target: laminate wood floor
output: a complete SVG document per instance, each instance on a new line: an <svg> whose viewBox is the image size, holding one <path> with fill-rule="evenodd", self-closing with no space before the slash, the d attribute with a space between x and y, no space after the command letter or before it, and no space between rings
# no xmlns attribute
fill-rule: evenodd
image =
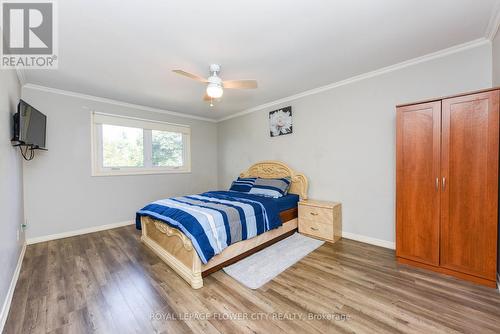
<svg viewBox="0 0 500 334"><path fill-rule="evenodd" d="M397 265L393 251L345 239L333 244L325 244L257 291L247 289L221 271L206 278L204 289L193 290L140 242L140 233L131 226L121 228L28 246L4 333L183 333L348 333L442 333L447 332L500 333L500 295L498 290L475 285L446 276Z"/></svg>

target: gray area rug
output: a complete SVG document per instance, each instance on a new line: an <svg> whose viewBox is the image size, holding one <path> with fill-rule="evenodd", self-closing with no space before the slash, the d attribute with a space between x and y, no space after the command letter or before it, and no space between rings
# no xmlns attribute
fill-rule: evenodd
<svg viewBox="0 0 500 334"><path fill-rule="evenodd" d="M223 269L227 274L247 287L251 289L257 289L300 260L314 250L321 246L325 242L320 240L315 239L296 233L291 236L276 243L238 262Z"/></svg>

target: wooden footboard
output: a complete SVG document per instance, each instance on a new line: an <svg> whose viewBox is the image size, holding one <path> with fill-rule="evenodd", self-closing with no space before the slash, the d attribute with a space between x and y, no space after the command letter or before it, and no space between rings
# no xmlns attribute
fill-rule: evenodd
<svg viewBox="0 0 500 334"><path fill-rule="evenodd" d="M149 217L141 217L142 231L142 235L141 240L166 263L180 275L185 280L190 284L193 289L197 289L203 286L201 267L202 263L193 247L191 242L180 230L170 227L161 221L155 220Z"/></svg>

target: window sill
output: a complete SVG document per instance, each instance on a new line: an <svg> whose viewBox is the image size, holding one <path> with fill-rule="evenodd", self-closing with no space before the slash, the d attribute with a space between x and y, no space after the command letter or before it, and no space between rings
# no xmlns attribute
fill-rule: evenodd
<svg viewBox="0 0 500 334"><path fill-rule="evenodd" d="M140 175L144 175L167 174L184 174L191 173L191 170L155 170L147 169L149 170L133 171L97 171L93 170L91 175L92 177L109 176L123 176Z"/></svg>

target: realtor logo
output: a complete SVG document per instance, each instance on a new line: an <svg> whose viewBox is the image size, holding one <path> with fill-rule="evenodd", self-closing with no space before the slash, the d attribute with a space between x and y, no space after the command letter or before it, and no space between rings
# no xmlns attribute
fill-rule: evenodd
<svg viewBox="0 0 500 334"><path fill-rule="evenodd" d="M35 68L57 68L57 55L55 54L57 42L56 29L55 3L49 0L24 2L12 0L6 0L1 3L2 12L1 16L2 20L2 28L3 34L1 68L24 68L28 69Z"/></svg>

